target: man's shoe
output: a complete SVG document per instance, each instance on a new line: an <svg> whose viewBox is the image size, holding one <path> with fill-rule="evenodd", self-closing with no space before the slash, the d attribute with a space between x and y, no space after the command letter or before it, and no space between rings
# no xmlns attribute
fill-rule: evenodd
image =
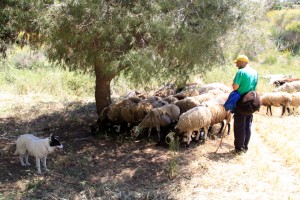
<svg viewBox="0 0 300 200"><path fill-rule="evenodd" d="M248 147L243 147L242 150L246 153L248 151Z"/></svg>
<svg viewBox="0 0 300 200"><path fill-rule="evenodd" d="M239 155L246 152L243 148L237 148L236 146L235 150L235 154Z"/></svg>

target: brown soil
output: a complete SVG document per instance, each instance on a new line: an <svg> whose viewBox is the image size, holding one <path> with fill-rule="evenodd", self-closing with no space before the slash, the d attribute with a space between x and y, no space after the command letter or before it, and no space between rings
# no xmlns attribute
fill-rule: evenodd
<svg viewBox="0 0 300 200"><path fill-rule="evenodd" d="M68 100L60 100L47 96L20 96L0 95L0 198L9 199L296 199L300 197L299 176L292 165L287 165L285 159L272 150L256 132L252 135L250 149L246 154L238 155L233 154L233 132L224 139L222 147L218 153L214 153L220 140L209 140L204 145L194 144L189 148L180 147L178 152L174 153L164 146L156 146L154 139L148 141L144 139L134 141L128 137L95 136L91 135L90 126L96 122L97 116L94 101L90 99ZM40 137L47 137L51 134L55 134L64 145L64 149L48 156L48 167L51 171L47 173L42 170L42 175L37 176L34 157L30 157L31 167L21 167L18 156L14 155L15 148L14 141L18 136L25 133L32 133ZM254 127L261 125L256 120ZM299 120L296 115L292 120ZM261 118L260 113L254 117ZM295 142L299 148L299 140ZM294 165L300 165L297 161Z"/></svg>

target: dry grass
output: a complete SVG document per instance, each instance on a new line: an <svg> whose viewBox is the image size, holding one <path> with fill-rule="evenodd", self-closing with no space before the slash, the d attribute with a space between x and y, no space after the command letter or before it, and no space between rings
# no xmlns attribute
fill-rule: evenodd
<svg viewBox="0 0 300 200"><path fill-rule="evenodd" d="M1 172L0 181L0 199L221 199L297 199L300 194L299 185L300 181L299 166L299 141L297 134L299 128L299 116L288 116L280 117L280 111L275 109L273 117L265 116L263 109L254 116L254 132L250 142L249 150L246 154L238 156L232 153L233 147L233 133L226 137L220 150L214 154L220 140L209 140L205 145L194 144L194 147L188 149L180 147L179 152L175 153L164 147L157 147L154 142L141 141L133 141L126 138L122 141L103 136L96 138L90 135L89 125L95 123L97 116L93 99L57 99L50 96L0 96L0 168ZM51 133L57 134L64 145L65 150L49 155L48 167L52 171L37 177L34 165L26 168L21 167L17 157L13 155L15 148L13 141L17 136L26 132L32 132L44 138ZM170 178L170 168L173 173ZM29 160L34 163L32 156Z"/></svg>

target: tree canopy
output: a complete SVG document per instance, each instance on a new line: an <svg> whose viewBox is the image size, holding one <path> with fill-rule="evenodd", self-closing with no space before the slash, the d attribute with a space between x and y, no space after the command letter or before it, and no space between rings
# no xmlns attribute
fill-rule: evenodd
<svg viewBox="0 0 300 200"><path fill-rule="evenodd" d="M96 76L96 90L95 94L98 113L110 103L110 81L122 73L138 84L143 84L155 79L162 82L169 81L185 81L190 73L203 73L217 64L224 62L228 44L239 41L229 35L243 34L243 27L250 26L263 15L266 9L266 1L244 0L194 0L190 1L172 0L167 1L161 0L148 1L144 0L134 0L130 1L118 0L65 0L39 5L39 15L32 20L39 33L35 43L44 44L48 57L52 60L65 62L74 69L79 68L89 71L94 71Z"/></svg>

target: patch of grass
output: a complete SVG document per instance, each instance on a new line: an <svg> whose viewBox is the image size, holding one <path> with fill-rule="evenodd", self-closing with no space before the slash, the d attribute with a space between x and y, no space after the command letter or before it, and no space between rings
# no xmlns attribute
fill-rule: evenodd
<svg viewBox="0 0 300 200"><path fill-rule="evenodd" d="M59 96L64 96L68 95L73 96L82 96L80 97L94 96L94 87L95 83L94 76L79 70L75 71L71 71L63 68L58 64L49 62L42 53L42 51L38 52L33 52L26 48L22 50L18 49L13 53L10 54L6 60L0 60L2 66L0 70L0 83L1 85L0 92L22 95L33 94L49 94Z"/></svg>
<svg viewBox="0 0 300 200"><path fill-rule="evenodd" d="M232 65L228 65L216 68L213 69L206 74L204 78L203 76L203 81L206 83L219 82L223 83L226 85L230 86L237 70L236 66L233 63Z"/></svg>

